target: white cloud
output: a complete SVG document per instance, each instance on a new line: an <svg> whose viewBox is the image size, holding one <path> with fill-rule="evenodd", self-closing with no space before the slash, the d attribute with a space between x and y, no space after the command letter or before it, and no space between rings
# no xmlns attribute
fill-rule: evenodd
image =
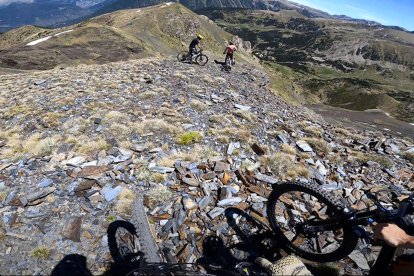
<svg viewBox="0 0 414 276"><path fill-rule="evenodd" d="M3 5L7 5L13 2L22 2L27 3L31 3L35 0L0 0L0 6Z"/></svg>

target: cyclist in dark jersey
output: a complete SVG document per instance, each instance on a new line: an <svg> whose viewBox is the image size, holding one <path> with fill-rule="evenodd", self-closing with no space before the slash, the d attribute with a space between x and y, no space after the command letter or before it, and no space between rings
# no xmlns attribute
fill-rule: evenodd
<svg viewBox="0 0 414 276"><path fill-rule="evenodd" d="M198 36L192 40L189 46L189 59L192 59L192 56L196 54L197 54L198 50L197 52L197 44L198 46L200 42L203 38L204 37L200 35L196 35Z"/></svg>

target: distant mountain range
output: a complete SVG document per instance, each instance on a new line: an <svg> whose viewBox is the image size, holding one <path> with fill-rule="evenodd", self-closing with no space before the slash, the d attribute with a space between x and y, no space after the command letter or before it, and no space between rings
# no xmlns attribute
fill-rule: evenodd
<svg viewBox="0 0 414 276"><path fill-rule="evenodd" d="M70 25L102 14L111 12L122 9L138 8L156 5L161 3L170 2L165 0L34 0L31 3L15 2L5 6L0 6L0 32L4 32L25 25L35 25L45 27L60 27ZM174 2L179 2L184 5L193 10L198 10L208 8L233 8L256 9L266 9L276 11L281 9L288 10L294 10L309 18L315 18L319 17L324 18L338 19L366 24L372 26L382 26L376 22L358 19L354 19L343 15L331 15L325 12L298 4L285 0L206 0L202 1L198 0L180 0ZM394 27L396 29L405 30L399 27Z"/></svg>

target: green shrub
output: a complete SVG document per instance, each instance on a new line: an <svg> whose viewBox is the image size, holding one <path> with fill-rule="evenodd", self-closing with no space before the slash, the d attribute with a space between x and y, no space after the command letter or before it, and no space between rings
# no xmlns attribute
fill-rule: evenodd
<svg viewBox="0 0 414 276"><path fill-rule="evenodd" d="M178 143L182 145L187 145L201 141L202 137L202 135L197 131L188 131L190 132L186 132L178 136Z"/></svg>

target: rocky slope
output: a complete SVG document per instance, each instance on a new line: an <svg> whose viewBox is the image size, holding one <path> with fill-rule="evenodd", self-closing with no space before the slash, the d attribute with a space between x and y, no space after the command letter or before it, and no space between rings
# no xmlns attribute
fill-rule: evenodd
<svg viewBox="0 0 414 276"><path fill-rule="evenodd" d="M245 233L259 233L266 230L266 199L274 182L281 180L294 180L316 183L358 209L371 205L363 192L377 190L381 187L390 188L383 198L397 201L414 188L413 165L414 144L408 139L397 138L384 133L362 131L329 125L306 108L290 106L269 89L269 77L260 69L241 63L229 74L210 64L205 67L178 63L172 58L166 59L155 58L98 65L88 65L38 72L0 76L0 120L3 127L0 134L0 274L47 274L66 254L77 253L87 257L89 269L95 274L105 271L110 260L105 232L109 223L116 219L133 219L132 204L138 198L143 196L147 214L152 226L154 238L170 261L194 262L203 255L203 238L216 232L229 247L244 239L231 227L224 211L230 207L239 207L258 224L244 223L241 217L235 223L242 223ZM377 248L360 246L349 259L333 264L342 272L361 274L373 260ZM240 259L244 255L233 252Z"/></svg>

